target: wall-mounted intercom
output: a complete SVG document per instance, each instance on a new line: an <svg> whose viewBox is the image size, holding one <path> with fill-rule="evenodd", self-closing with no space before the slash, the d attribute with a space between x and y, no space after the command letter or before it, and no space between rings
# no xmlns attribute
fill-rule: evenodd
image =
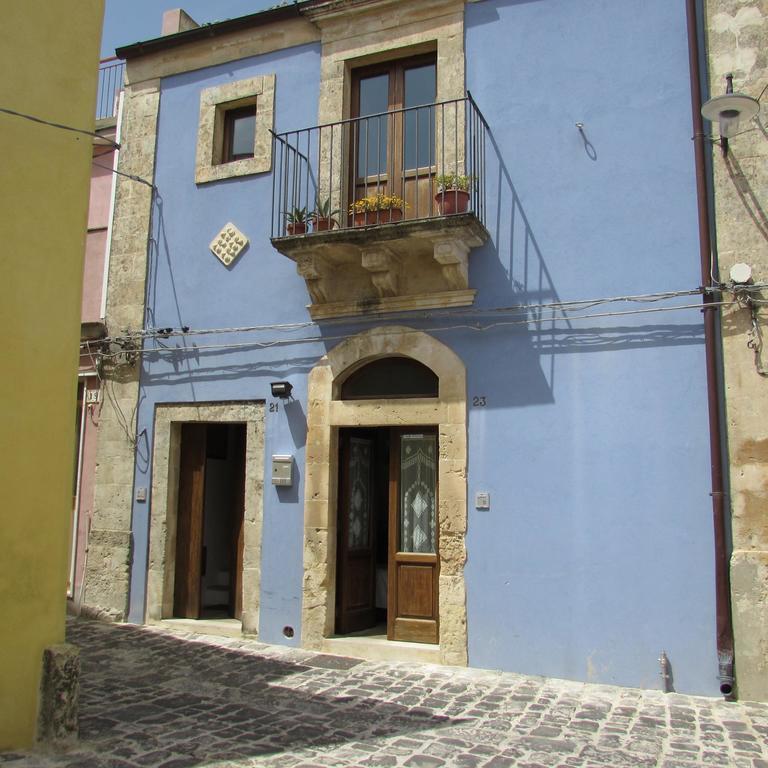
<svg viewBox="0 0 768 768"><path fill-rule="evenodd" d="M290 486L293 482L293 455L272 455L272 484L282 486Z"/></svg>

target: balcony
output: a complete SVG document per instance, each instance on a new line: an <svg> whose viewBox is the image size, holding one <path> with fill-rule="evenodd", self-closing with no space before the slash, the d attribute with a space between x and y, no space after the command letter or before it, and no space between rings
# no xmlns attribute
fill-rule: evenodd
<svg viewBox="0 0 768 768"><path fill-rule="evenodd" d="M120 92L123 90L123 81L125 62L115 57L111 57L100 61L97 97L96 117L97 121L106 120L116 118Z"/></svg>
<svg viewBox="0 0 768 768"><path fill-rule="evenodd" d="M476 294L467 281L470 251L485 242L485 151L488 126L469 93L466 98L385 112L275 135L271 242L279 252L294 261L308 288L312 319L471 305Z"/></svg>

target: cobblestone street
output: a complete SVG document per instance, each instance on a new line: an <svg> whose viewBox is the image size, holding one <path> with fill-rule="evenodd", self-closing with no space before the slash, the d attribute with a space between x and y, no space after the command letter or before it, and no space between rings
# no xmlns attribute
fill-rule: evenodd
<svg viewBox="0 0 768 768"><path fill-rule="evenodd" d="M58 755L0 753L3 768L135 768L160 765L166 768L272 766L405 766L413 768L448 766L610 768L630 767L689 768L700 765L742 768L768 768L768 705L717 700L484 671L400 663L367 662L233 639L173 634L153 629L80 620L69 623L69 639L82 648L80 745Z"/></svg>

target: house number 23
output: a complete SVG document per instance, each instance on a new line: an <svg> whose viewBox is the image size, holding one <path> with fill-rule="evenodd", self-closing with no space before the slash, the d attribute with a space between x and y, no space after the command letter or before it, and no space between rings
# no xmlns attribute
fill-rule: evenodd
<svg viewBox="0 0 768 768"><path fill-rule="evenodd" d="M486 396L474 396L472 400L472 405L475 407L486 407L487 403L486 400Z"/></svg>

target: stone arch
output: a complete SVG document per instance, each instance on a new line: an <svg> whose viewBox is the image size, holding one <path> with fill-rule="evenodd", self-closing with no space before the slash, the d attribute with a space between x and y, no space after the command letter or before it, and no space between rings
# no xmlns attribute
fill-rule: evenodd
<svg viewBox="0 0 768 768"><path fill-rule="evenodd" d="M438 507L440 574L439 579L440 659L445 664L466 665L467 659L466 597L464 579L466 555L465 539L467 518L467 435L466 370L462 361L450 348L427 333L404 326L381 326L355 335L330 350L310 372L308 387L308 427L305 482L304 561L302 618L302 643L306 647L319 649L333 632L336 579L336 515L338 463L338 434L341 427L372 426L437 425L439 433L438 479L440 490ZM338 399L341 381L353 370L374 359L393 355L414 358L433 370L440 380L438 398L387 399L344 401Z"/></svg>

